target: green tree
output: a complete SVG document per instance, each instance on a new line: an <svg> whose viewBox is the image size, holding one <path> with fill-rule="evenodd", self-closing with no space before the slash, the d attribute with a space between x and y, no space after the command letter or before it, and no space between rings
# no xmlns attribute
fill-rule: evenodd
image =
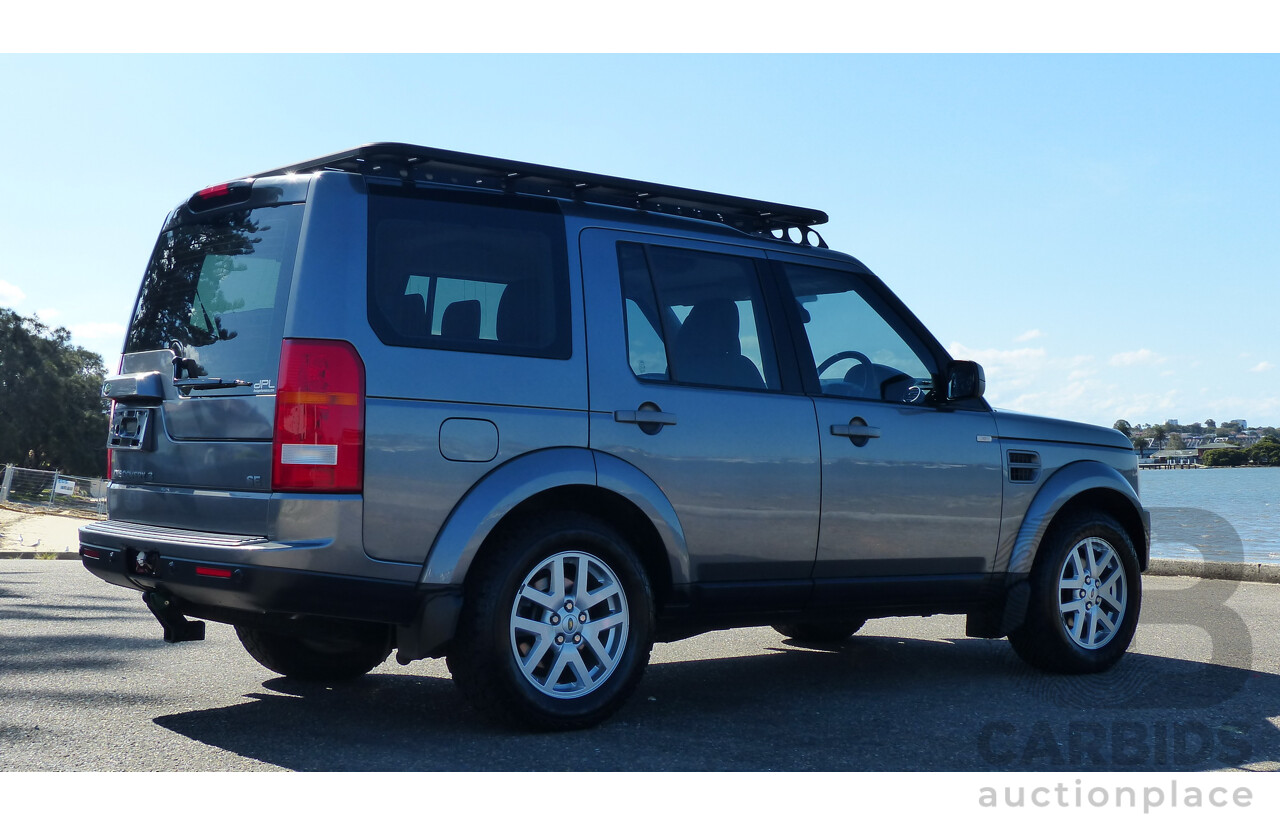
<svg viewBox="0 0 1280 825"><path fill-rule="evenodd" d="M1207 418L1204 423L1204 427L1208 430L1215 430L1217 427L1215 420L1211 418Z"/></svg>
<svg viewBox="0 0 1280 825"><path fill-rule="evenodd" d="M1186 449L1185 443L1180 433L1175 432L1169 435L1167 441L1167 449L1172 450L1181 450Z"/></svg>
<svg viewBox="0 0 1280 825"><path fill-rule="evenodd" d="M1209 449L1201 456L1201 463L1207 467L1218 467L1241 466L1248 462L1246 451L1237 449Z"/></svg>
<svg viewBox="0 0 1280 825"><path fill-rule="evenodd" d="M106 408L99 392L105 371L99 355L71 344L69 331L64 328L50 328L35 318L26 318L11 310L0 308L0 464L10 463L27 468L55 469L78 475L102 476L105 472Z"/></svg>
<svg viewBox="0 0 1280 825"><path fill-rule="evenodd" d="M1117 430L1130 439L1131 443L1134 439L1132 425L1127 420L1119 419L1113 424L1113 428Z"/></svg>
<svg viewBox="0 0 1280 825"><path fill-rule="evenodd" d="M1272 437L1267 437L1245 451L1240 452L1247 452L1249 460L1254 464L1262 466L1280 466L1280 440Z"/></svg>
<svg viewBox="0 0 1280 825"><path fill-rule="evenodd" d="M1150 429L1151 445L1153 448L1158 450L1163 449L1167 436L1168 432L1164 424L1158 424Z"/></svg>

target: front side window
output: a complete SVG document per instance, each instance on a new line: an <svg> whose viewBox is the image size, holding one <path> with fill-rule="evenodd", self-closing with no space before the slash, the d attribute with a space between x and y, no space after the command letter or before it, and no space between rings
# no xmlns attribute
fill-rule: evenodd
<svg viewBox="0 0 1280 825"><path fill-rule="evenodd" d="M823 395L906 403L924 403L933 387L934 361L928 351L870 290L865 289L853 273L786 263L782 270L796 300Z"/></svg>
<svg viewBox="0 0 1280 825"><path fill-rule="evenodd" d="M779 389L780 381L755 261L749 258L663 246L620 243L618 249L626 313L629 364L639 379L742 389Z"/></svg>
<svg viewBox="0 0 1280 825"><path fill-rule="evenodd" d="M382 340L389 344L557 358L570 357L568 282L562 219L557 212L521 207L500 199L442 195L370 194L370 321Z"/></svg>

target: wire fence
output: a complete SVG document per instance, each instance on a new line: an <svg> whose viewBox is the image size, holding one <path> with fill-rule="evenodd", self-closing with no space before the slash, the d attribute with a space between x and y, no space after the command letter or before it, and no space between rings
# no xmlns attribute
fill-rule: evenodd
<svg viewBox="0 0 1280 825"><path fill-rule="evenodd" d="M3 472L3 479L0 483L0 504L18 505L35 509L70 510L96 514L106 514L106 479L75 476L49 471L20 468L13 465L6 465Z"/></svg>

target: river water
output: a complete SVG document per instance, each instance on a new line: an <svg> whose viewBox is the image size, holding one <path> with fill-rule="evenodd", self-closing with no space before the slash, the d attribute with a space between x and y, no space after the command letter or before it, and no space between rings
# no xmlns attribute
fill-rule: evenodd
<svg viewBox="0 0 1280 825"><path fill-rule="evenodd" d="M1207 468L1184 470L1140 470L1140 496L1144 506L1152 512L1152 557L1257 562L1280 564L1280 468Z"/></svg>

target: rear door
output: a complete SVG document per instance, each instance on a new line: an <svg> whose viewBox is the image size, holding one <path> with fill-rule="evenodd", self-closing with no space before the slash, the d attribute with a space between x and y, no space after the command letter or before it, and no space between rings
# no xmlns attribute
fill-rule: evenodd
<svg viewBox="0 0 1280 825"><path fill-rule="evenodd" d="M279 203L280 189L265 193L275 203L255 205L253 194L240 193L242 203L219 207L217 194L206 202L198 196L172 214L152 254L128 328L119 377L108 378L106 391L115 400L109 446L113 446L111 514L114 519L197 530L266 534L277 371L292 271L304 209L302 202ZM300 184L291 188L300 196L305 191Z"/></svg>
<svg viewBox="0 0 1280 825"><path fill-rule="evenodd" d="M679 516L689 551L692 570L705 606L754 610L797 606L807 597L817 537L820 479L812 402L794 387L794 357L790 374L776 350L773 332L781 322L771 314L763 254L751 249L595 229L581 234L587 309L591 415L590 445L635 465L661 488Z"/></svg>

